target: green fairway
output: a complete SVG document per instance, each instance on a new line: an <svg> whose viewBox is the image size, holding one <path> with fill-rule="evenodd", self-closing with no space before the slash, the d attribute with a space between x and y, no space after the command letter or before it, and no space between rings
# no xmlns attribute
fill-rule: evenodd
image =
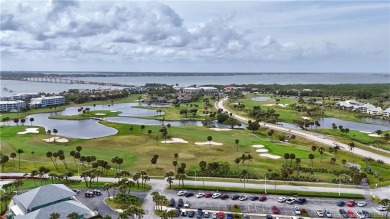
<svg viewBox="0 0 390 219"><path fill-rule="evenodd" d="M50 119L55 119L74 120L79 120L95 118L115 117L117 116L122 112L118 111L102 110L92 110L94 111L90 111L83 113L79 113L81 114L71 116L55 115L50 117Z"/></svg>

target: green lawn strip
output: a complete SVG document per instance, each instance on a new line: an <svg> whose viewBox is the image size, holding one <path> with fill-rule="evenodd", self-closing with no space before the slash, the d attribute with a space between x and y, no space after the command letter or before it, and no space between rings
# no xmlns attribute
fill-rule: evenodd
<svg viewBox="0 0 390 219"><path fill-rule="evenodd" d="M51 119L75 120L79 120L95 118L115 117L122 113L118 111L113 112L109 110L92 110L94 111L90 111L76 115L69 116L61 115L56 115L48 117Z"/></svg>
<svg viewBox="0 0 390 219"><path fill-rule="evenodd" d="M111 198L105 198L104 201L107 205L113 209L123 209L123 207L129 207L129 204L123 204L117 203ZM134 206L141 207L143 203L141 199L140 200L132 204Z"/></svg>
<svg viewBox="0 0 390 219"><path fill-rule="evenodd" d="M233 205L231 208L231 212L236 213L241 213L241 209L240 206L236 205Z"/></svg>
<svg viewBox="0 0 390 219"><path fill-rule="evenodd" d="M267 194L274 195L281 195L292 196L294 195L310 197L316 197L339 198L347 198L360 199L364 199L364 196L360 194L352 194L342 193L341 192L340 197L338 193L328 192L318 192L302 191L280 190L271 190L267 189ZM177 185L172 185L172 189L179 189L184 190L182 189L193 190L206 190L213 191L236 192L243 192L248 193L263 194L265 193L263 189L245 188L226 187L210 186L199 186L195 187L194 185L185 185L184 187Z"/></svg>

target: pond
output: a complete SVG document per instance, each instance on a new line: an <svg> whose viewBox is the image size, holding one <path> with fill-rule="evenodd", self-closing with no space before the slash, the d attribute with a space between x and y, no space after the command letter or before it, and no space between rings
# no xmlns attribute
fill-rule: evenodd
<svg viewBox="0 0 390 219"><path fill-rule="evenodd" d="M320 128L328 128L326 129L332 128L332 124L334 123L338 126L342 125L344 129L345 128L349 128L351 130L355 130L369 132L373 132L379 129L384 131L385 130L390 130L390 126L380 125L376 124L372 124L360 123L342 120L335 118L318 118L318 120L320 124ZM300 128L297 125L289 123L281 122L278 123L286 127L296 128Z"/></svg>
<svg viewBox="0 0 390 219"><path fill-rule="evenodd" d="M255 97L251 98L252 100L257 101L267 101L271 99L270 97L260 96L259 97Z"/></svg>
<svg viewBox="0 0 390 219"><path fill-rule="evenodd" d="M384 126L389 127L390 130L390 120L386 120L377 118L367 117L357 117L361 120L365 122L375 124Z"/></svg>

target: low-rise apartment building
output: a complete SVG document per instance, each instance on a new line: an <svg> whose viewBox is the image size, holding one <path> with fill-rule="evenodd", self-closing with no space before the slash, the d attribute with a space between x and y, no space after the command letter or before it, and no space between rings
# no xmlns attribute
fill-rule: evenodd
<svg viewBox="0 0 390 219"><path fill-rule="evenodd" d="M26 108L26 103L24 101L18 100L13 100L9 101L0 101L0 112L18 112L22 110L24 108Z"/></svg>
<svg viewBox="0 0 390 219"><path fill-rule="evenodd" d="M36 98L32 98L31 101L30 106L35 108L40 107L44 107L61 105L65 103L65 97L61 96L51 96L47 97L43 96L43 97Z"/></svg>

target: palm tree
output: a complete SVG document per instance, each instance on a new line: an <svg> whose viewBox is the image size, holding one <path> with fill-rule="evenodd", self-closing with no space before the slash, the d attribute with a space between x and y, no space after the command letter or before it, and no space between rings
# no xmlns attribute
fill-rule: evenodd
<svg viewBox="0 0 390 219"><path fill-rule="evenodd" d="M71 213L66 217L69 219L78 219L79 218L79 214L77 212L73 212Z"/></svg>
<svg viewBox="0 0 390 219"><path fill-rule="evenodd" d="M47 130L47 132L45 132L49 135L49 139L52 131L51 130Z"/></svg>
<svg viewBox="0 0 390 219"><path fill-rule="evenodd" d="M314 155L313 154L309 154L308 157L311 161L311 167L313 170L313 163Z"/></svg>
<svg viewBox="0 0 390 219"><path fill-rule="evenodd" d="M313 152L317 150L317 147L313 145L312 147L311 145L311 149Z"/></svg>
<svg viewBox="0 0 390 219"><path fill-rule="evenodd" d="M57 129L53 129L54 136L55 135L59 132L58 131ZM56 138L55 136L54 139L54 143L56 139Z"/></svg>
<svg viewBox="0 0 390 219"><path fill-rule="evenodd" d="M210 149L211 147L211 142L213 138L211 137L213 136L209 136L208 135L207 140L209 143Z"/></svg>
<svg viewBox="0 0 390 219"><path fill-rule="evenodd" d="M24 119L23 117L20 121L24 127L24 124L26 121L25 117Z"/></svg>
<svg viewBox="0 0 390 219"><path fill-rule="evenodd" d="M35 156L35 152L33 151L32 150L31 154L33 158L34 167L36 168Z"/></svg>
<svg viewBox="0 0 390 219"><path fill-rule="evenodd" d="M239 139L235 139L236 149L238 152Z"/></svg>
<svg viewBox="0 0 390 219"><path fill-rule="evenodd" d="M274 133L274 130L270 129L272 130L268 131L267 135L269 136L271 141L273 141L272 137Z"/></svg>
<svg viewBox="0 0 390 219"><path fill-rule="evenodd" d="M241 161L241 159L242 158L238 157L234 160L234 163L236 163L237 167L238 170L238 166Z"/></svg>
<svg viewBox="0 0 390 219"><path fill-rule="evenodd" d="M103 187L104 192L105 191L107 191L108 195L108 198L110 198L110 195L109 190L113 187L113 183L105 183Z"/></svg>
<svg viewBox="0 0 390 219"><path fill-rule="evenodd" d="M0 154L0 163L2 172L4 172L4 168L6 163L9 161L9 157L6 155L1 154L1 151Z"/></svg>
<svg viewBox="0 0 390 219"><path fill-rule="evenodd" d="M15 152L13 152L10 154L10 158L14 159L13 160L13 165L15 168L15 161L14 160L17 155Z"/></svg>
<svg viewBox="0 0 390 219"><path fill-rule="evenodd" d="M174 177L173 179L174 173L171 171L164 174L166 175L163 177L165 177L167 182L169 183L170 188L171 190L171 186L173 182Z"/></svg>
<svg viewBox="0 0 390 219"><path fill-rule="evenodd" d="M300 158L296 158L295 161L297 169L297 175L299 176L300 167L301 159Z"/></svg>
<svg viewBox="0 0 390 219"><path fill-rule="evenodd" d="M167 127L170 133L170 135L172 135L171 130L170 132L171 124L170 125L168 122Z"/></svg>
<svg viewBox="0 0 390 219"><path fill-rule="evenodd" d="M376 130L375 133L379 136L384 132L381 130Z"/></svg>
<svg viewBox="0 0 390 219"><path fill-rule="evenodd" d="M290 153L290 165L292 165L292 161L295 160L296 157L294 153Z"/></svg>
<svg viewBox="0 0 390 219"><path fill-rule="evenodd" d="M56 164L53 159L53 153L49 151L46 153L46 157L50 158L57 171L58 171L57 165Z"/></svg>
<svg viewBox="0 0 390 219"><path fill-rule="evenodd" d="M240 181L243 181L244 185L244 189L245 187L245 185L247 184L245 184L248 179L248 171L245 169L243 169L240 176Z"/></svg>
<svg viewBox="0 0 390 219"><path fill-rule="evenodd" d="M19 120L18 118L14 118L14 120L13 120L16 125L18 126Z"/></svg>
<svg viewBox="0 0 390 219"><path fill-rule="evenodd" d="M284 156L283 156L286 162L286 166L287 164L287 160L290 159L290 154L289 153L285 153Z"/></svg>
<svg viewBox="0 0 390 219"><path fill-rule="evenodd" d="M177 174L177 167L178 163L175 159L172 163L172 164L175 168L175 174Z"/></svg>
<svg viewBox="0 0 390 219"><path fill-rule="evenodd" d="M32 127L33 121L34 123L34 118L32 117L31 116L29 120Z"/></svg>
<svg viewBox="0 0 390 219"><path fill-rule="evenodd" d="M320 160L322 163L322 154L324 153L325 149L323 147L319 147L318 150L318 151L320 154Z"/></svg>
<svg viewBox="0 0 390 219"><path fill-rule="evenodd" d="M347 145L349 145L349 151L353 151L353 149L357 146L355 146L354 142L351 142Z"/></svg>
<svg viewBox="0 0 390 219"><path fill-rule="evenodd" d="M60 218L60 214L58 212L54 212L50 214L50 219L59 219Z"/></svg>
<svg viewBox="0 0 390 219"><path fill-rule="evenodd" d="M18 164L19 162L19 173L20 171L20 155L25 152L21 149L18 149L17 151L19 160Z"/></svg>
<svg viewBox="0 0 390 219"><path fill-rule="evenodd" d="M145 125L141 125L140 127L143 135L143 130L145 129Z"/></svg>
<svg viewBox="0 0 390 219"><path fill-rule="evenodd" d="M148 131L149 136L152 132L152 130L148 130Z"/></svg>

